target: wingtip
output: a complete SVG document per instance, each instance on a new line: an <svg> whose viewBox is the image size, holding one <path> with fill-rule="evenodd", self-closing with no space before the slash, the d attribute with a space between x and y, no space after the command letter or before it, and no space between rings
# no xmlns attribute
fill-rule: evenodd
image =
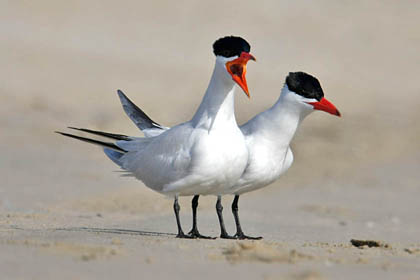
<svg viewBox="0 0 420 280"><path fill-rule="evenodd" d="M73 135L63 132L58 131L54 131L54 132L63 136L72 137Z"/></svg>
<svg viewBox="0 0 420 280"><path fill-rule="evenodd" d="M53 131L56 133L64 136L68 136L70 134L63 132L57 131Z"/></svg>
<svg viewBox="0 0 420 280"><path fill-rule="evenodd" d="M117 92L119 99L120 97L121 103L124 99L128 99L128 98L123 91L118 89Z"/></svg>

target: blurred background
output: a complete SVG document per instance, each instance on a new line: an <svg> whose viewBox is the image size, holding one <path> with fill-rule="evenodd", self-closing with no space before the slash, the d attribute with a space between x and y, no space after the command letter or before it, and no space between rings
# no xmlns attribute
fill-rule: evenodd
<svg viewBox="0 0 420 280"><path fill-rule="evenodd" d="M379 239L396 244L418 244L420 226L418 222L420 166L420 81L420 1L373 0L369 1L296 1L292 0L254 1L62 1L40 0L36 1L0 1L0 248L0 270L7 279L58 279L80 279L81 275L107 278L128 277L130 273L155 279L184 278L186 272L200 279L214 279L214 273L234 277L276 279L267 274L274 270L298 270L302 267L291 265L296 259L281 266L225 266L226 249L234 243L219 240L214 243L178 241L168 234L176 232L171 200L151 191L132 178L120 178L117 167L96 147L62 137L53 131L66 131L67 126L83 127L130 135L142 135L122 111L116 90L121 89L156 121L169 126L189 120L197 108L207 87L214 64L212 43L221 36L236 35L246 38L257 61L248 63L247 77L251 100L239 91L236 97L236 114L239 124L270 107L278 98L286 76L291 71L306 71L320 80L326 96L342 112L342 119L319 111L305 119L292 144L295 160L293 166L280 180L268 187L241 197L240 208L243 228L249 235L263 235L266 240L303 256L305 266L337 279L352 278L357 272L372 279L388 270L395 273L390 279L399 279L410 271L418 276L418 262L413 258L404 249L364 255L343 245L343 255L327 244L347 244L351 238ZM202 233L217 237L218 229L213 197L203 197L200 201L199 223ZM191 225L190 198L181 198L182 219L185 232ZM231 197L224 199L228 231L233 233L234 225L228 206ZM106 259L86 266L79 262L102 257ZM286 279L322 279L326 278L292 277ZM102 248L107 244L113 246L111 251ZM115 261L109 267L108 257ZM149 233L163 236L146 237ZM101 227L103 232L91 233ZM315 257L305 259L305 253ZM204 275L200 270L213 272Z"/></svg>
<svg viewBox="0 0 420 280"><path fill-rule="evenodd" d="M368 186L390 181L394 175L418 169L420 162L419 90L420 36L418 32L420 1L266 1L260 2L228 1L121 1L5 1L0 10L1 57L0 86L2 108L0 112L1 177L4 182L0 188L0 208L17 209L56 201L68 197L111 190L120 182L118 175L109 172L116 168L97 148L68 140L52 132L70 125L134 135L141 135L124 114L116 94L116 89L120 89L157 121L168 126L190 120L200 102L209 80L214 64L212 44L217 38L227 35L240 35L248 40L258 61L248 65L248 82L252 97L249 101L242 93L236 96L236 113L238 122L242 123L273 104L278 97L286 75L291 71L305 71L314 75L320 80L327 98L333 102L344 115L340 118L317 112L306 119L293 142L295 163L284 178L263 192L277 190L279 186L299 186L316 181L339 188L342 182L354 182ZM370 174L365 170L386 167L392 170L379 176ZM93 181L88 184L99 186L87 186L85 176ZM127 184L138 185L138 181L126 181Z"/></svg>

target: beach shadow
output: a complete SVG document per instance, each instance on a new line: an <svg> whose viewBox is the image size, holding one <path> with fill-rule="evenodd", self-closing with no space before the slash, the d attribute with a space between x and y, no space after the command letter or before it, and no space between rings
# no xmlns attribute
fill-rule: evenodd
<svg viewBox="0 0 420 280"><path fill-rule="evenodd" d="M109 228L102 228L80 227L71 227L69 228L57 228L54 230L61 231L78 231L82 232L103 233L114 234L131 235L150 236L173 237L177 234L169 233L155 232L151 231L131 230L127 229Z"/></svg>

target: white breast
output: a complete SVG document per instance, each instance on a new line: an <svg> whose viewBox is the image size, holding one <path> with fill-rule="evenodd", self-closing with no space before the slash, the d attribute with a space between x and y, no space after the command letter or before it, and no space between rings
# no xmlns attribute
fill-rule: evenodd
<svg viewBox="0 0 420 280"><path fill-rule="evenodd" d="M231 193L240 194L248 192L262 188L274 182L284 173L289 169L293 161L293 155L290 148L275 151L266 146L252 150L250 157L249 163L243 174L238 182L231 191Z"/></svg>

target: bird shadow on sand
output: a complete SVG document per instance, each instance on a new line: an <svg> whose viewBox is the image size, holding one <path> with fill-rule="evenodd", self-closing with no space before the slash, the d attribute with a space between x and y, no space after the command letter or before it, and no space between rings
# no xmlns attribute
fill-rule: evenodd
<svg viewBox="0 0 420 280"><path fill-rule="evenodd" d="M155 232L151 231L131 230L127 229L109 228L103 228L81 227L70 227L68 228L57 228L54 230L61 231L78 231L82 232L101 233L115 234L128 235L153 236L166 237L173 237L177 234L169 233Z"/></svg>

